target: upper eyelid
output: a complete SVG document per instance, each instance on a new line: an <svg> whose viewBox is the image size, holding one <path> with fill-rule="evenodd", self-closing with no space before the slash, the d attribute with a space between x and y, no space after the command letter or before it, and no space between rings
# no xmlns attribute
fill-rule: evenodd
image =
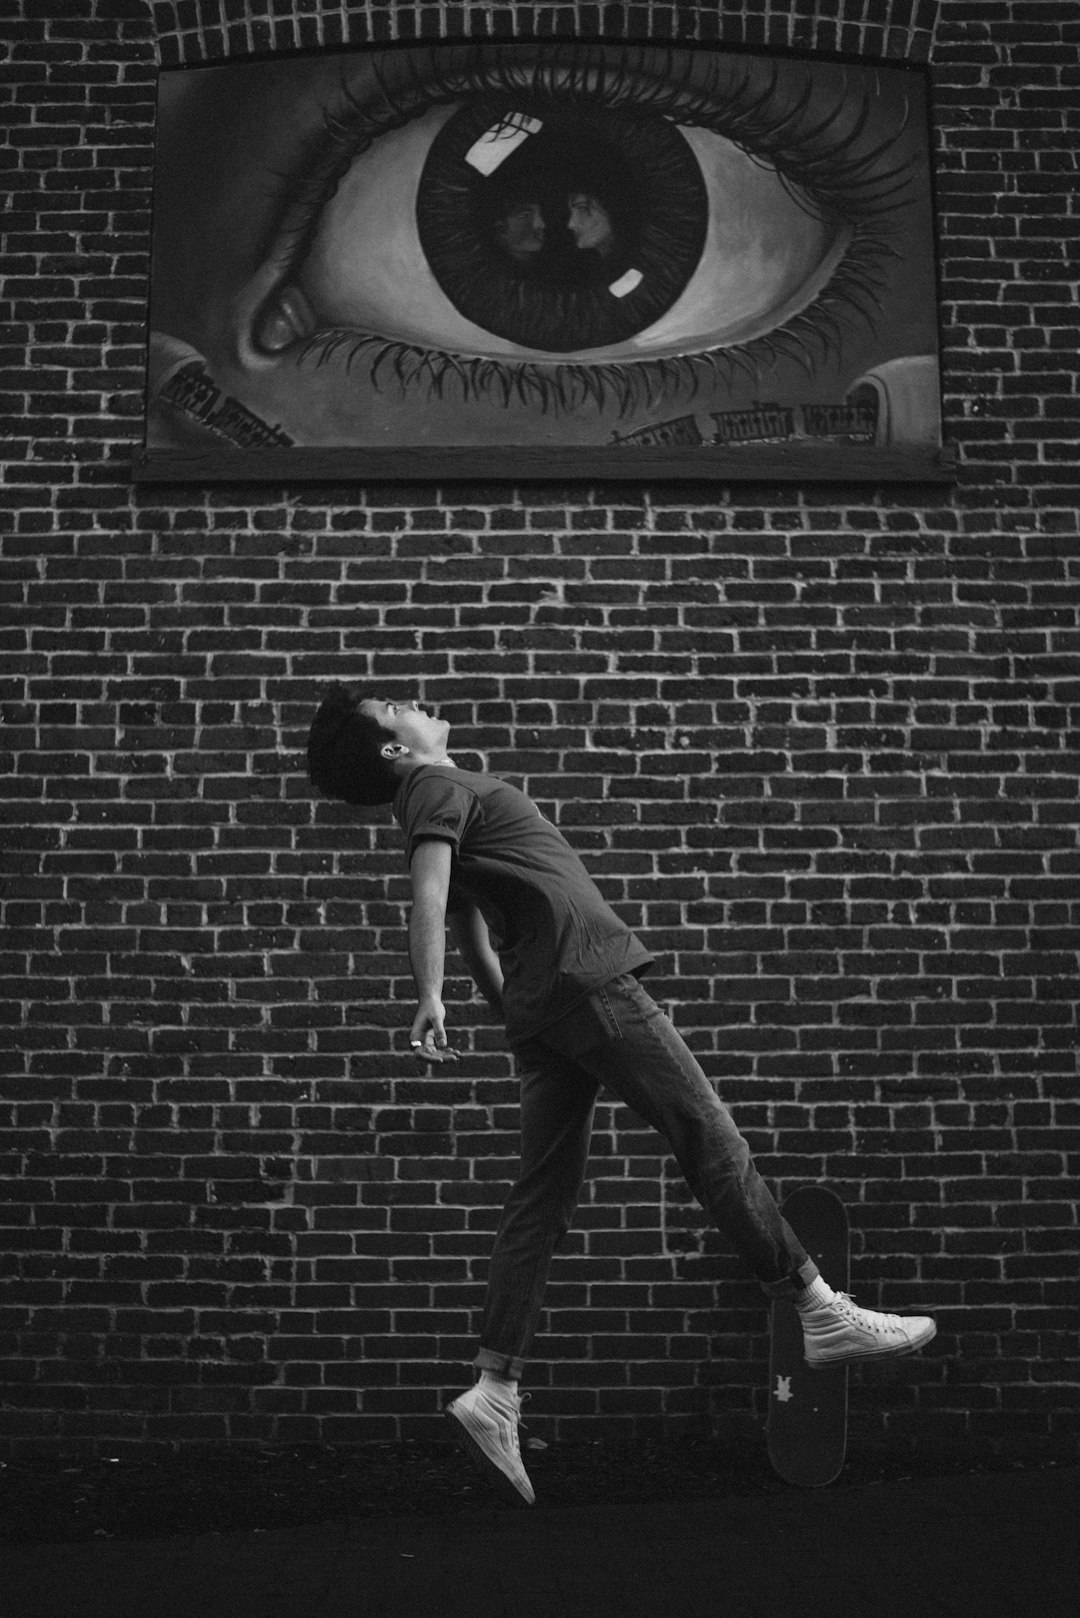
<svg viewBox="0 0 1080 1618"><path fill-rule="evenodd" d="M654 87L651 95L642 94L642 111L684 120L734 142L753 159L775 166L783 178L786 162L796 168L792 178L803 189L820 188L825 206L838 207L837 191L848 189L855 211L883 203L888 181L898 179L897 170L868 180L863 172L867 157L853 160L849 153L862 133L872 105L871 90L864 90L862 113L845 129L841 113L851 105L845 87L834 93L831 111L810 124L810 77L796 106L783 99L774 105L779 81L779 67L773 61L765 88L753 90L753 70L732 68L732 84L721 85L719 61L708 62L704 83L692 82L688 68L681 69L681 82L663 83L644 50L629 64L611 61L610 72ZM323 130L319 147L291 199L300 214L289 234L292 239L283 281L295 270L319 216L352 162L377 140L434 106L452 99L438 68L434 48L429 54L429 99L420 101L426 90L419 69L410 65L410 84L399 92L397 102L373 62L375 93L369 103L360 102L343 80L338 102L322 106ZM494 70L482 52L460 69L456 97L500 91L484 76ZM539 80L544 68L573 70L579 59L566 46L548 51L540 45L533 75ZM600 103L605 100L570 82L559 93L583 95ZM901 136L910 116L909 103L899 128L883 144L884 151ZM528 84L511 87L509 74L503 93L530 93ZM377 97L398 116L379 116ZM581 46L580 61L593 61L588 46ZM831 161L839 173L824 173ZM404 106L409 91L416 100Z"/></svg>
<svg viewBox="0 0 1080 1618"><path fill-rule="evenodd" d="M717 133L754 158L784 172L785 163L792 163L797 183L822 187L830 204L836 205L836 189L847 184L856 206L876 202L897 174L865 176L866 157L851 159L872 110L876 86L865 88L853 123L842 116L853 107L844 82L832 92L830 112L811 111L811 67L805 62L805 84L777 100L781 70L773 60L763 87L755 86L755 69L732 65L729 83L724 83L720 58L706 61L703 82L690 77L696 54L686 50L688 64L672 82L660 76L647 48L607 61L605 78L614 78L617 91L594 92L572 79L577 65L596 62L588 46L541 48L533 65L533 83L554 94L542 81L543 72L569 71L573 82L559 87L559 94L579 95L600 105L639 108L644 115L660 115ZM374 64L377 91L396 116L379 116L375 101L359 102L344 82L337 105L323 107L325 184L338 183L346 166L378 139L433 107L470 94L533 94L533 85L514 83L512 72L499 84L499 57L486 58L480 46L474 58L458 70L458 82L451 92L432 49L427 85L410 62L410 84L395 98ZM907 126L911 105L905 100L904 119L874 156L893 145ZM834 176L822 171L833 160L843 173ZM637 100L622 99L626 86L636 87ZM669 48L665 73L674 71Z"/></svg>

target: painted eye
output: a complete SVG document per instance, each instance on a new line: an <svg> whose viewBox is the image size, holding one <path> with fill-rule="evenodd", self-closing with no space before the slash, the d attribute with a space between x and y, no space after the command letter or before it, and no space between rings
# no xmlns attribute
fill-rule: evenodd
<svg viewBox="0 0 1080 1618"><path fill-rule="evenodd" d="M599 359L682 352L753 339L781 324L817 296L851 236L848 229L810 214L785 190L779 178L719 135L655 121L586 116L556 106L500 170L484 175L469 167L468 151L521 115L519 109L487 102L458 110L438 108L382 141L354 165L323 213L312 246L298 274L265 311L255 339L271 351L294 320L305 337L304 324L379 331L398 340L494 359L529 352L550 360L573 354ZM570 227L582 221L610 244L607 254L577 244ZM575 184L588 184L587 203L571 208ZM601 147L597 125L609 136ZM571 155L580 141L586 156Z"/></svg>
<svg viewBox="0 0 1080 1618"><path fill-rule="evenodd" d="M760 342L797 354L810 342L838 346L845 318L870 315L883 278L890 216L903 200L910 161L888 155L899 134L868 136L871 102L762 68L684 53L679 72L662 53L537 47L522 57L502 52L430 53L427 69L393 92L382 83L327 114L327 143L291 200L279 244L253 285L243 356L254 367L285 359L366 366L373 382L387 365L400 382L469 393L514 392L546 409L616 394L624 409L643 381L739 361Z"/></svg>

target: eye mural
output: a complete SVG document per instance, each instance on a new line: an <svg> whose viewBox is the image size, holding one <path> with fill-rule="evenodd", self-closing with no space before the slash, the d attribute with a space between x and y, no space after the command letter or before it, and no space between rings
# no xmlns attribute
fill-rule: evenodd
<svg viewBox="0 0 1080 1618"><path fill-rule="evenodd" d="M605 451L595 465L629 475L642 456L672 450L672 472L776 445L812 456L828 448L940 447L937 317L924 86L919 73L692 48L551 42L447 45L290 58L160 74L145 462L227 475L239 449L303 471L294 450L396 451L422 470L426 451L522 449L530 471L543 470L545 451Z"/></svg>

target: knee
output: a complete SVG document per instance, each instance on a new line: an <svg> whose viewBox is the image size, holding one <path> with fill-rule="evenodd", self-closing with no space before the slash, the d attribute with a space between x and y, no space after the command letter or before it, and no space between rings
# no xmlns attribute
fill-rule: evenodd
<svg viewBox="0 0 1080 1618"><path fill-rule="evenodd" d="M515 1186L511 1192L505 1205L500 1228L503 1233L542 1234L556 1247L570 1230L578 1198L544 1199L540 1200Z"/></svg>

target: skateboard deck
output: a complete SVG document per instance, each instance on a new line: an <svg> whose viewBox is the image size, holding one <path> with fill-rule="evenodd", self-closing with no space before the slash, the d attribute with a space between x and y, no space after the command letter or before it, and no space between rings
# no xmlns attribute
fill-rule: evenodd
<svg viewBox="0 0 1080 1618"><path fill-rule="evenodd" d="M804 1361L802 1332L798 1314L791 1301L774 1299L771 1306L770 1388L766 1432L769 1458L774 1470L788 1482L804 1487L822 1487L834 1481L844 1465L847 1434L847 1365L812 1369ZM849 1285L849 1225L845 1207L835 1193L821 1186L797 1189L784 1202L781 1211L830 1286L845 1292Z"/></svg>

